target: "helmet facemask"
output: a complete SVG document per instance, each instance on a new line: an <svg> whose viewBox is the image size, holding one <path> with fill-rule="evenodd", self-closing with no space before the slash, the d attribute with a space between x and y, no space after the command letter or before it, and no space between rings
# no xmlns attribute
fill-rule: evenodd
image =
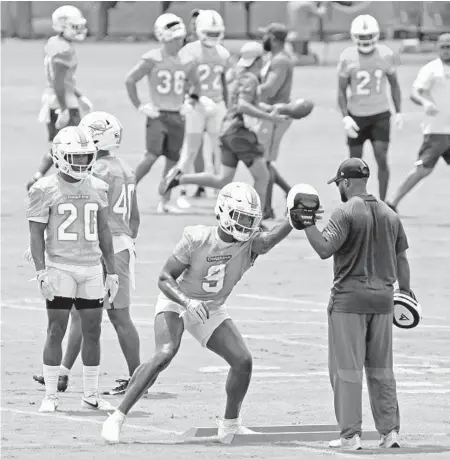
<svg viewBox="0 0 450 459"><path fill-rule="evenodd" d="M70 176L75 179L82 180L89 176L95 163L96 157L95 153L68 153L64 154L61 150L53 154L55 162L55 166L63 173Z"/></svg>
<svg viewBox="0 0 450 459"><path fill-rule="evenodd" d="M86 25L87 23L86 19L82 18L74 18L69 20L68 20L64 28L62 33L63 37L71 41L75 41L79 42L84 41L87 35L87 29Z"/></svg>
<svg viewBox="0 0 450 459"><path fill-rule="evenodd" d="M379 39L379 33L369 33L367 34L352 34L352 38L356 45L359 51L364 54L369 54L374 50L377 43Z"/></svg>

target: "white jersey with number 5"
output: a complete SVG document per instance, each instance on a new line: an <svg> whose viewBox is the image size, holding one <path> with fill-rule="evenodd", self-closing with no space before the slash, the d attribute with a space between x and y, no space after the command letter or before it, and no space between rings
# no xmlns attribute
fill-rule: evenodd
<svg viewBox="0 0 450 459"><path fill-rule="evenodd" d="M101 253L99 242L97 224L97 215L100 210L108 206L107 193L108 187L106 183L95 177L90 176L84 180L74 183L67 182L58 174L53 174L38 180L29 191L29 199L26 214L28 220L47 224L46 231L46 252L51 262L70 265L93 266L100 264Z"/></svg>
<svg viewBox="0 0 450 459"><path fill-rule="evenodd" d="M230 53L225 47L219 44L212 47L206 47L198 40L194 42L186 44L182 49L179 54L186 59L193 61L196 67L201 86L201 95L208 97L217 103L223 101L223 97L222 74L226 73L229 67Z"/></svg>
<svg viewBox="0 0 450 459"><path fill-rule="evenodd" d="M385 112L390 110L391 103L388 93L387 75L395 73L398 65L398 58L391 49L384 45L376 45L374 52L367 55L359 52L355 46L347 48L341 53L338 65L338 71L339 77L349 78L350 94L348 101L348 110L352 115L359 116L368 116Z"/></svg>
<svg viewBox="0 0 450 459"><path fill-rule="evenodd" d="M173 251L174 257L182 263L188 266L178 280L179 286L188 297L208 301L208 305L211 311L216 310L223 305L230 294L243 275L253 264L256 257L252 252L252 238L245 242L226 243L219 238L217 226L205 226L199 225L185 228L182 238Z"/></svg>

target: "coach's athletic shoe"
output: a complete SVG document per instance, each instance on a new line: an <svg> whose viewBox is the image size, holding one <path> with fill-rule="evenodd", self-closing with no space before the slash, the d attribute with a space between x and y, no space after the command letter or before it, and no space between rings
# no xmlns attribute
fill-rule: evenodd
<svg viewBox="0 0 450 459"><path fill-rule="evenodd" d="M119 443L122 426L126 418L124 414L117 410L111 414L103 424L102 429L101 435L103 439L110 443Z"/></svg>
<svg viewBox="0 0 450 459"><path fill-rule="evenodd" d="M361 441L360 436L356 434L351 438L348 439L341 437L337 440L333 440L329 442L329 447L332 448L338 448L350 450L362 450Z"/></svg>
<svg viewBox="0 0 450 459"><path fill-rule="evenodd" d="M58 392L65 392L68 386L69 379L68 375L60 375L58 381ZM33 379L37 382L42 385L45 385L45 380L43 375L33 375Z"/></svg>
<svg viewBox="0 0 450 459"><path fill-rule="evenodd" d="M119 384L116 387L108 391L103 392L103 395L120 395L125 393L129 383L130 379L131 378L127 379L119 379L115 381Z"/></svg>
<svg viewBox="0 0 450 459"><path fill-rule="evenodd" d="M382 435L380 440L379 445L382 448L400 448L399 438L399 434L394 430L387 435Z"/></svg>
<svg viewBox="0 0 450 459"><path fill-rule="evenodd" d="M173 167L166 175L162 180L159 186L159 193L162 197L166 192L175 187L180 185L180 184L179 180L182 175L182 173L177 167Z"/></svg>
<svg viewBox="0 0 450 459"><path fill-rule="evenodd" d="M85 409L95 410L102 411L114 411L116 408L107 401L103 399L97 395L95 395L88 397L83 397L81 401L81 407Z"/></svg>
<svg viewBox="0 0 450 459"><path fill-rule="evenodd" d="M156 211L159 214L181 214L185 213L183 210L176 206L168 203L159 202Z"/></svg>
<svg viewBox="0 0 450 459"><path fill-rule="evenodd" d="M257 432L251 430L243 426L242 425L241 417L237 419L230 419L232 420L225 419L217 421L218 427L218 435L219 441L223 440L226 436L231 434L236 435L243 435L256 434Z"/></svg>
<svg viewBox="0 0 450 459"><path fill-rule="evenodd" d="M53 396L46 396L42 401L41 405L39 409L39 412L44 413L55 412L58 407L59 403L59 399L57 397Z"/></svg>

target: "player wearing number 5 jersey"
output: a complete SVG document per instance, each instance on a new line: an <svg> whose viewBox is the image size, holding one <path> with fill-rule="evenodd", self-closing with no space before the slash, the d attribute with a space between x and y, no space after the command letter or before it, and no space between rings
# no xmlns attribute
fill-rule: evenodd
<svg viewBox="0 0 450 459"><path fill-rule="evenodd" d="M351 26L351 35L355 45L344 50L340 57L338 67L339 85L338 98L339 106L343 116L343 123L346 134L351 157L362 158L364 142L370 140L378 167L379 193L381 200L385 200L389 179L389 169L387 159L390 137L391 102L387 92L387 85L389 81L391 95L395 110L395 124L398 129L402 126L401 107L401 93L396 73L397 59L393 52L385 45L377 44L380 33L378 23L371 15L361 15L354 19Z"/></svg>
<svg viewBox="0 0 450 459"><path fill-rule="evenodd" d="M58 173L40 179L31 187L26 215L30 226L30 246L40 290L46 301L48 320L47 336L43 357L43 373L46 384L46 394L39 411L50 412L57 410L59 401L56 395L62 354L61 348L72 305L80 312L83 335L82 353L84 394L81 403L84 408L109 410L113 407L98 396L98 385L100 354L100 337L104 294L103 275L101 261L102 256L106 269L105 287L113 301L118 289L118 277L115 273L114 255L112 237L108 222L107 184L91 175L92 167L95 163L96 149L90 135L80 127L65 127L54 138L52 148L52 157Z"/></svg>
<svg viewBox="0 0 450 459"><path fill-rule="evenodd" d="M240 414L242 403L250 383L252 368L252 357L241 335L227 313L225 303L228 297L245 272L252 266L258 255L265 254L289 234L292 228L287 221L268 232L260 232L258 228L262 215L260 199L254 188L244 183L232 182L220 190L215 209L218 226L194 226L185 228L182 238L167 261L160 275L159 284L161 291L155 310L154 329L156 348L151 360L139 366L132 378L124 398L117 410L103 424L102 437L111 442L119 442L121 428L127 414L139 399L147 387L153 385L159 375L170 363L178 351L185 328L205 347L222 357L230 366L226 387L227 400L224 418L219 424L218 434L220 438L233 433L252 433L241 425Z"/></svg>
<svg viewBox="0 0 450 459"><path fill-rule="evenodd" d="M140 61L130 72L126 80L126 85L129 97L133 104L146 118L146 152L144 158L136 170L136 184L140 181L150 170L158 158L163 155L166 157L165 174L175 165L178 160L184 137L184 120L180 110L184 102L186 93L185 84L188 79L193 88L189 103L194 105L198 100L198 79L193 64L179 53L186 35L185 25L181 19L173 14L164 14L155 21L154 32L162 47L150 51L143 55ZM150 95L150 101L142 104L137 93L137 83L145 76L148 80ZM160 213L171 209L167 205L170 197L167 193L158 207Z"/></svg>

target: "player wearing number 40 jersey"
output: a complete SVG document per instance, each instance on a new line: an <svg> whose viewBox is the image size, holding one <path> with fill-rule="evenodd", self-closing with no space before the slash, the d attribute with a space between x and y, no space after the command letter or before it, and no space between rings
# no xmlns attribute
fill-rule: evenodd
<svg viewBox="0 0 450 459"><path fill-rule="evenodd" d="M139 227L139 214L136 197L134 172L123 160L115 156L112 151L120 147L122 136L122 127L118 119L112 115L104 112L92 112L82 119L80 125L92 135L97 152L97 160L93 167L93 174L105 182L108 186L108 218L113 238L114 253L116 271L119 277L119 289L113 303L105 296L104 306L115 329L131 376L140 363L139 348L139 336L130 316L131 288L134 284L134 264L135 259L134 240L137 235ZM67 386L69 373L75 362L80 350L82 335L80 317L77 311L72 308L72 317L66 351L62 361L61 373L60 390L64 391ZM129 379L121 379L118 386L107 393L113 395L124 393ZM43 385L46 381L41 375L33 378Z"/></svg>
<svg viewBox="0 0 450 459"><path fill-rule="evenodd" d="M254 188L244 183L232 182L220 190L215 209L218 226L194 226L185 228L182 238L167 261L159 277L160 294L155 310L154 330L156 349L150 361L140 365L133 375L124 398L116 411L105 421L102 431L103 438L110 442L119 442L121 428L126 416L147 388L155 383L158 376L171 362L178 351L185 328L205 347L222 357L230 366L226 387L227 400L224 418L219 424L218 434L220 439L229 434L252 433L241 425L240 412L242 403L250 383L252 368L252 358L241 335L227 313L225 302L243 275L253 264L258 255L265 254L286 237L292 230L288 220L269 232L259 232L259 226L262 216L260 199Z"/></svg>
<svg viewBox="0 0 450 459"><path fill-rule="evenodd" d="M146 118L146 150L145 157L136 169L136 184L140 181L150 170L158 158L163 155L166 157L165 174L177 163L184 138L184 119L180 111L185 100L186 88L186 81L190 81L191 89L187 105L197 105L199 98L199 87L197 75L192 62L180 53L186 33L186 28L181 18L169 13L160 16L156 21L154 27L154 33L162 47L150 51L143 55L140 61L130 72L126 80L126 85L129 97L133 104ZM137 93L137 84L144 76L148 79L150 94L150 101L142 104ZM167 205L171 195L166 193L158 207L158 212L163 213L172 209Z"/></svg>
<svg viewBox="0 0 450 459"><path fill-rule="evenodd" d="M401 93L396 73L397 59L393 52L385 45L377 44L380 33L378 23L372 16L362 15L354 19L351 26L351 35L356 46L345 49L340 56L338 67L339 83L338 101L343 117L343 122L347 137L351 157L361 158L363 153L363 146L366 140L370 140L378 166L379 191L380 199L385 200L389 179L389 170L387 160L387 155L390 138L391 103L387 91L387 81L390 85L392 99L395 110L395 124L398 129L402 126L401 105ZM350 97L347 99L347 92L350 87Z"/></svg>
<svg viewBox="0 0 450 459"><path fill-rule="evenodd" d="M29 200L26 213L30 228L30 249L37 273L38 286L46 301L48 320L47 336L43 358L43 373L46 384L46 394L39 411L50 412L57 410L59 401L56 395L62 354L61 346L73 304L80 314L83 334L82 350L84 395L81 403L84 408L110 410L112 406L98 396L98 386L100 351L100 337L104 294L103 273L101 262L102 256L106 270L105 287L113 301L118 289L118 277L115 273L113 242L108 222L107 184L91 175L92 168L95 162L96 150L91 136L80 127L65 127L54 137L52 148L52 157L58 173L38 180L29 191Z"/></svg>

